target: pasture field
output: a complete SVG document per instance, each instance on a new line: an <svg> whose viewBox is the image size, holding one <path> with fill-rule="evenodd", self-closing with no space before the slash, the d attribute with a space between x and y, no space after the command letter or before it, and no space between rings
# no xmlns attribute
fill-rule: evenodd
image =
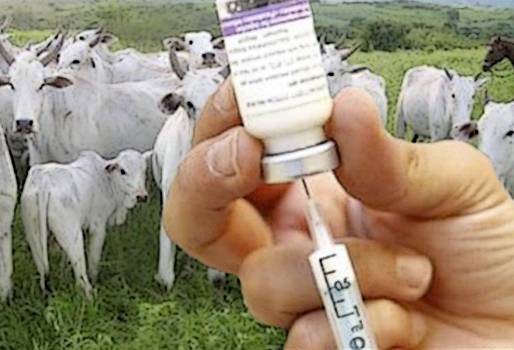
<svg viewBox="0 0 514 350"><path fill-rule="evenodd" d="M24 30L53 30L60 26L77 29L102 25L122 38L120 46L133 46L143 50L161 50L161 40L166 37L190 31L209 30L215 34L219 33L213 0L26 0L0 0L0 15L8 15L12 17L17 28ZM416 49L432 48L439 49L466 48L478 48L493 35L498 34L514 36L514 9L455 8L425 4L404 0L374 4L359 3L340 5L324 5L312 0L317 29L327 34L328 39L335 41L344 35L355 42L364 36L369 23L388 23L399 27L407 42L405 48Z"/></svg>
<svg viewBox="0 0 514 350"><path fill-rule="evenodd" d="M159 195L153 186L152 201L131 212L125 225L109 230L94 301L88 302L75 284L71 269L55 243L51 243L51 268L50 283L54 293L45 296L40 292L38 276L25 239L18 212L13 233L15 295L11 305L0 305L0 350L120 349L125 350L178 349L277 350L282 348L286 332L257 324L245 309L237 279L231 276L223 286L212 286L207 280L206 269L181 253L178 258L176 285L170 293L162 290L153 279L157 264L160 205ZM205 3L181 5L177 2L130 0L123 7L120 1L99 1L60 0L52 1L0 0L0 14L12 14L20 24L12 33L15 42L22 44L30 40L39 41L51 34L59 22L78 28L106 23L107 28L120 37L119 48L129 46L145 51L160 50L160 39L190 30L218 30L211 5ZM468 40L458 36L450 36L448 43L456 49L436 50L437 45L427 45L424 50L359 53L352 58L352 63L368 65L387 80L390 115L387 129L393 132L396 103L404 74L409 68L425 64L451 68L463 74L475 75L479 72L485 54L484 39L492 29L512 22L514 11L470 10L460 10L460 27L475 26L484 32L483 37ZM408 9L409 4L372 6L359 4L345 8L315 6L319 25L343 30L349 26L351 21L364 13L371 19L391 18L393 13L398 22L412 22L412 13L418 13L415 22L435 26L440 25L446 9L427 7ZM489 85L490 96L497 101L510 101L514 99L514 72L507 62L496 68L497 73ZM483 107L479 97L474 113L475 119L481 115ZM433 35L434 43L444 37Z"/></svg>
<svg viewBox="0 0 514 350"><path fill-rule="evenodd" d="M131 212L125 225L109 230L94 302L87 302L82 295L82 291L75 287L72 272L56 245L51 245L51 286L55 292L45 297L40 292L37 274L31 258L18 214L14 230L15 297L12 305L0 307L0 349L34 349L41 350L74 349L180 349L217 349L280 350L286 335L282 331L258 325L245 310L237 279L231 276L224 286L212 286L207 280L205 268L180 253L178 261L176 287L169 293L159 288L153 279L156 269L157 259L160 205L158 193L154 190L151 202ZM479 70L485 49L458 50L435 52L414 51L389 53L359 53L353 59L354 63L367 64L387 79L390 104L390 116L394 116L398 96L404 72L412 66L424 64L451 67L463 74L475 75ZM494 100L509 101L514 98L514 75L509 65L503 64L498 68L499 74L488 87ZM389 118L388 130L394 130L394 117ZM483 106L478 101L475 114L480 115Z"/></svg>

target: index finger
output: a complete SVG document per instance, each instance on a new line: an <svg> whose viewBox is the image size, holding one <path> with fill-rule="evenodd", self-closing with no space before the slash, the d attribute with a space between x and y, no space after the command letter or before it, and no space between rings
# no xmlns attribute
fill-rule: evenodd
<svg viewBox="0 0 514 350"><path fill-rule="evenodd" d="M197 145L207 140L217 136L229 129L238 126L242 124L234 89L230 76L208 100L203 109L195 128L193 145ZM249 200L263 213L273 207L269 205L274 203L284 195L291 187L287 184L273 186L263 185L259 187L256 191L249 196Z"/></svg>
<svg viewBox="0 0 514 350"><path fill-rule="evenodd" d="M225 80L225 81L212 96L209 97L206 104L203 109L195 129L193 144L194 146L210 138L217 136L228 129L236 126L241 125L241 121L233 86L230 77Z"/></svg>
<svg viewBox="0 0 514 350"><path fill-rule="evenodd" d="M259 143L248 135L242 128L238 127L229 130L217 137L203 142L192 150L181 165L172 186L164 210L163 220L166 231L172 240L179 245L192 256L210 266L226 272L237 274L241 263L248 254L271 243L271 232L258 212L242 198L255 191L260 183L260 161L262 149Z"/></svg>
<svg viewBox="0 0 514 350"><path fill-rule="evenodd" d="M350 194L370 208L423 218L446 217L458 214L475 212L491 207L509 199L507 194L498 180L488 159L477 150L464 143L447 141L433 144L413 144L391 137L381 125L376 106L370 96L360 89L347 89L336 99L334 113L327 129L336 142L340 151L342 163L336 174L341 183Z"/></svg>

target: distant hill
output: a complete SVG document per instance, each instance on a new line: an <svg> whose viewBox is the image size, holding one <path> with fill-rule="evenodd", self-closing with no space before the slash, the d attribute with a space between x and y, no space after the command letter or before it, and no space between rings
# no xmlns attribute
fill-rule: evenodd
<svg viewBox="0 0 514 350"><path fill-rule="evenodd" d="M415 0L420 2L431 3L442 5L455 6L455 5L472 6L493 7L497 7L514 8L514 0Z"/></svg>
<svg viewBox="0 0 514 350"><path fill-rule="evenodd" d="M448 6L469 6L492 7L514 8L514 0L412 0L418 2L429 3ZM19 5L46 4L66 5L79 4L97 4L102 1L96 0L0 0L0 3L10 5ZM150 5L169 4L171 0L122 0L123 3L135 5ZM352 3L375 2L393 2L399 0L319 0L319 2L336 4L339 3ZM173 0L172 3L211 3L215 0Z"/></svg>
<svg viewBox="0 0 514 350"><path fill-rule="evenodd" d="M420 0L426 3L402 0L367 3L362 0L344 5L323 5L324 0L312 0L317 30L325 35L327 40L337 42L344 37L347 41L346 46L358 42L368 43L362 49L373 50L379 47L385 50L383 44L391 45L390 49L398 48L405 49L447 50L457 48L473 48L482 47L495 35L514 37L514 7L507 9L478 7L450 8L428 3L434 1L448 4L450 0ZM132 46L144 51L160 50L162 38L190 31L207 30L219 36L219 24L215 13L214 0L197 0L192 5L189 0L0 0L0 16L11 16L13 20L13 27L22 31L17 39L21 45L27 38L24 32L31 30L47 30L41 38L60 27L75 29L91 28L101 26L121 37L120 47ZM462 1L478 2L483 0L451 0L452 4ZM498 3L504 0L488 0L488 4Z"/></svg>
<svg viewBox="0 0 514 350"><path fill-rule="evenodd" d="M514 0L411 0L413 1L432 4L447 6L458 6L489 7L510 8L514 8ZM328 4L355 3L374 3L393 2L399 0L320 0L320 2Z"/></svg>

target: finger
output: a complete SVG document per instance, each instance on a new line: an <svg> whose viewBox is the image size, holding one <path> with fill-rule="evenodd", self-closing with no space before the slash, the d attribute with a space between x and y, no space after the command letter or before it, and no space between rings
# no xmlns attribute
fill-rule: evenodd
<svg viewBox="0 0 514 350"><path fill-rule="evenodd" d="M337 143L341 155L342 165L336 172L340 181L348 192L368 206L377 209L421 217L433 217L448 216L464 212L470 212L486 208L508 198L501 185L497 180L492 167L486 157L470 146L460 142L444 142L428 145L407 143L390 137L382 126L378 116L378 111L371 97L359 89L347 89L337 97L333 117L327 128L329 133Z"/></svg>
<svg viewBox="0 0 514 350"><path fill-rule="evenodd" d="M338 348L326 315L324 310L317 310L304 315L295 321L288 334L284 350L333 350Z"/></svg>
<svg viewBox="0 0 514 350"><path fill-rule="evenodd" d="M300 315L311 310L320 308L322 304L308 260L309 255L313 252L314 247L311 241L307 240L297 240L287 245L280 245L256 251L247 257L242 266L239 275L246 304L253 315L262 323L287 328ZM428 289L432 275L432 266L426 258L411 251L384 245L376 242L356 239L345 239L362 293L365 298L389 298L402 301L414 301L422 297Z"/></svg>
<svg viewBox="0 0 514 350"><path fill-rule="evenodd" d="M220 87L208 100L203 110L196 126L192 145L196 145L209 139L217 136L229 129L241 125L241 121L233 86L231 79L229 77ZM273 209L272 205L283 195L289 190L289 184L282 184L284 185L262 186L249 198L254 205L261 211L266 212Z"/></svg>
<svg viewBox="0 0 514 350"><path fill-rule="evenodd" d="M228 131L213 139L205 142L194 148L183 163L172 186L164 212L164 220L165 228L171 239L193 256L208 265L227 272L237 273L239 266L246 255L254 250L271 243L271 232L255 209L244 201L239 199L253 192L260 185L260 162L262 151L261 144L249 136L242 128L238 127Z"/></svg>
<svg viewBox="0 0 514 350"><path fill-rule="evenodd" d="M415 311L406 309L399 304L392 301L383 299L383 300L370 301L366 303L367 316L370 327L375 335L378 347L382 349L404 348L409 349L415 348L421 344L426 336L428 331L426 321L422 315Z"/></svg>
<svg viewBox="0 0 514 350"><path fill-rule="evenodd" d="M369 329L374 336L379 348L384 350L398 348L410 349L419 346L427 334L427 326L423 317L415 311L409 311L398 304L388 300L380 300L367 303L366 311ZM328 350L337 349L336 342L326 315L324 310L319 310L307 314L296 320L289 332L285 348L285 350ZM351 348L352 337L348 337L346 347Z"/></svg>
<svg viewBox="0 0 514 350"><path fill-rule="evenodd" d="M195 129L193 141L194 146L206 140L219 135L229 129L236 126L241 125L237 103L231 79L229 77L208 100L203 109Z"/></svg>

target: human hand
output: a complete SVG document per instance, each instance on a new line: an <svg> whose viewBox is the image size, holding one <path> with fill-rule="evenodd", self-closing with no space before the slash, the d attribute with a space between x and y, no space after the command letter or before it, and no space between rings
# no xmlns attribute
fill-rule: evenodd
<svg viewBox="0 0 514 350"><path fill-rule="evenodd" d="M367 313L381 349L398 348L419 349L464 348L510 348L514 342L514 264L511 257L514 251L514 205L497 180L490 164L479 152L464 144L450 142L428 145L414 145L388 137L380 124L377 110L369 97L358 90L348 90L337 98L333 117L326 130L338 144L343 164L336 172L338 183L331 174L309 179L315 197L320 202L337 240L348 245L367 306ZM251 312L261 322L290 329L286 349L331 349L335 347L307 259L314 247L310 239L304 217L305 197L299 185L265 186L260 181L261 144L242 130L230 83L226 83L207 105L197 127L194 148L183 164L173 185L165 212L166 227L172 239L190 254L209 265L240 276L245 300Z"/></svg>

